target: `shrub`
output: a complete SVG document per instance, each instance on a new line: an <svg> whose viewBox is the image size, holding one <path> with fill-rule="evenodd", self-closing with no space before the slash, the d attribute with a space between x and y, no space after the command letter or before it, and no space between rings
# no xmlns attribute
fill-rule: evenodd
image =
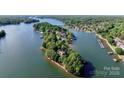
<svg viewBox="0 0 124 93"><path fill-rule="evenodd" d="M122 48L116 48L115 50L118 54L123 55L124 55L124 50L123 52Z"/></svg>

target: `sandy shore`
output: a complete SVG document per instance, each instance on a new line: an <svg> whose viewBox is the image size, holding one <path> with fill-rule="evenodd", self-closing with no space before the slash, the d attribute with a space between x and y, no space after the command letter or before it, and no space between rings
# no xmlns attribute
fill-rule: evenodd
<svg viewBox="0 0 124 93"><path fill-rule="evenodd" d="M77 76L75 76L66 70L64 66L55 61L50 59L51 58L47 58L48 61L55 65L66 73L72 77L70 78L80 78Z"/></svg>
<svg viewBox="0 0 124 93"><path fill-rule="evenodd" d="M55 64L59 67L63 69L65 72L69 73L65 68L64 66L53 60L49 58L47 58L47 59Z"/></svg>
<svg viewBox="0 0 124 93"><path fill-rule="evenodd" d="M48 59L47 60L55 65L61 69L65 72L72 76L73 78L77 78L77 76L75 76L66 70L64 66L61 64L60 64L57 62L47 57L44 57ZM46 49L42 47L40 49L45 51Z"/></svg>
<svg viewBox="0 0 124 93"><path fill-rule="evenodd" d="M100 39L101 39L102 42L106 48L108 48L112 53L113 51L115 55L113 55L113 59L116 59L120 61L124 62L124 56L120 55L117 54L115 50L107 40L108 39L103 38L101 35L97 34L95 35Z"/></svg>

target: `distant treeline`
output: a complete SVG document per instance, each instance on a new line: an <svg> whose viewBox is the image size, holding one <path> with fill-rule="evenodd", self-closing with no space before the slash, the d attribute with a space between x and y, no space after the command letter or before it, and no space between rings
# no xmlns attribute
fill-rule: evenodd
<svg viewBox="0 0 124 93"><path fill-rule="evenodd" d="M6 34L4 30L1 30L0 33L0 40L3 36L4 38Z"/></svg>
<svg viewBox="0 0 124 93"><path fill-rule="evenodd" d="M0 25L4 25L15 24L20 24L22 22L26 23L39 22L39 20L29 18L29 16L0 16Z"/></svg>
<svg viewBox="0 0 124 93"><path fill-rule="evenodd" d="M66 25L67 25L74 28L78 27L80 29L78 30L85 31L94 31L100 34L104 37L110 40L111 39L117 37L123 40L124 40L124 16L51 16L53 17L63 21L65 24Z"/></svg>

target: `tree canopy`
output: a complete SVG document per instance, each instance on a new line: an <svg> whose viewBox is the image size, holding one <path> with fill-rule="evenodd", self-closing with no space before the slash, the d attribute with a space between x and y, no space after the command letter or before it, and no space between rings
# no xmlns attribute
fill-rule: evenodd
<svg viewBox="0 0 124 93"><path fill-rule="evenodd" d="M39 22L39 20L34 19L28 17L30 16L0 16L0 25L4 25L15 24L20 24L21 22L28 23Z"/></svg>
<svg viewBox="0 0 124 93"><path fill-rule="evenodd" d="M122 48L116 48L115 50L118 54L123 55L124 55L124 50L123 52Z"/></svg>
<svg viewBox="0 0 124 93"><path fill-rule="evenodd" d="M118 38L123 42L124 42L124 16L51 16L53 17L63 21L65 24L65 26L69 26L71 28L77 29L79 31L87 31L94 32L101 35L103 37L107 39L110 44L116 47L118 47L117 44L117 42L115 42L115 38ZM114 51L119 51L117 50L121 51L123 49L118 49L118 48ZM119 52L118 52L118 54L123 54ZM122 44L124 45L124 43L123 43Z"/></svg>
<svg viewBox="0 0 124 93"><path fill-rule="evenodd" d="M0 38L4 37L6 35L5 30L1 30L0 33Z"/></svg>
<svg viewBox="0 0 124 93"><path fill-rule="evenodd" d="M84 61L78 53L69 47L69 43L71 43L73 41L74 35L72 32L70 32L63 28L55 25L50 24L46 22L42 23L34 24L34 26L35 30L43 32L43 36L44 40L42 44L42 47L46 48L45 55L52 60L53 60L64 66L67 71L71 73L76 75L80 75L81 69L82 67L83 69L83 61Z"/></svg>

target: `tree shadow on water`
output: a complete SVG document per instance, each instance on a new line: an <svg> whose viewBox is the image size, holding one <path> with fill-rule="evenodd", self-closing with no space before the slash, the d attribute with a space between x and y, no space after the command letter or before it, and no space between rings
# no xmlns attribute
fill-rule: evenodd
<svg viewBox="0 0 124 93"><path fill-rule="evenodd" d="M81 70L81 77L90 78L95 75L95 68L92 63L87 61L86 63L85 61L83 68Z"/></svg>

